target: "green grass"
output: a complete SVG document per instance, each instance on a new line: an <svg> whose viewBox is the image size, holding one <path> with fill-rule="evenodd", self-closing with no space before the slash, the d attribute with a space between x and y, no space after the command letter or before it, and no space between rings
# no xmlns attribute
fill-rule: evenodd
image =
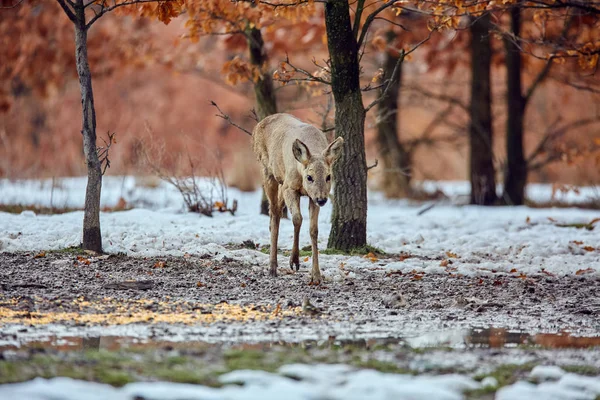
<svg viewBox="0 0 600 400"><path fill-rule="evenodd" d="M47 253L57 254L72 255L84 255L85 253L83 249L79 246L73 246L69 247L55 250L48 250Z"/></svg>

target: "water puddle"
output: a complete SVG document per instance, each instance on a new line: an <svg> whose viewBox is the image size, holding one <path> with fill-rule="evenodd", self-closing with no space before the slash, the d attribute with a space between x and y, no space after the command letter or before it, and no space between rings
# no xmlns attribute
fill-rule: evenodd
<svg viewBox="0 0 600 400"><path fill-rule="evenodd" d="M512 331L501 328L484 328L480 329L441 331L413 337L399 338L390 338L356 339L340 340L335 338L319 341L309 340L293 343L280 341L276 342L242 343L233 346L248 349L260 349L267 345L271 345L295 347L335 347L352 346L367 349L385 345L407 345L413 348L449 347L456 348L498 348L524 346L555 349L564 348L586 348L600 346L600 337L585 337L577 336L567 333L552 333L532 334ZM104 350L113 351L123 349L141 350L148 349L190 349L199 350L220 345L212 343L197 341L173 341L142 339L129 336L66 337L62 336L49 336L45 339L18 344L0 345L0 352L19 349L67 351Z"/></svg>

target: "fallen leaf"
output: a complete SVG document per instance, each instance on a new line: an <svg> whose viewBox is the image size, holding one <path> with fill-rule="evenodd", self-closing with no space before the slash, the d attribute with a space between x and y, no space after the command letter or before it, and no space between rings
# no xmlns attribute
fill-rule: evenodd
<svg viewBox="0 0 600 400"><path fill-rule="evenodd" d="M595 251L596 249L594 247L590 246L583 246L583 249L587 251Z"/></svg>
<svg viewBox="0 0 600 400"><path fill-rule="evenodd" d="M241 286L243 288L245 288L247 286L246 283L241 283L240 287Z"/></svg>
<svg viewBox="0 0 600 400"><path fill-rule="evenodd" d="M45 252L41 252L37 254L33 257L36 258L42 258L46 256L46 253Z"/></svg>
<svg viewBox="0 0 600 400"><path fill-rule="evenodd" d="M583 241L579 241L575 240L571 242L574 243L576 245L582 245L583 243Z"/></svg>
<svg viewBox="0 0 600 400"><path fill-rule="evenodd" d="M449 264L449 260L445 259L446 260L442 260L440 264L441 267L447 267Z"/></svg>
<svg viewBox="0 0 600 400"><path fill-rule="evenodd" d="M544 269L542 269L541 272L549 276L553 277L557 276L554 274L549 272Z"/></svg>
<svg viewBox="0 0 600 400"><path fill-rule="evenodd" d="M517 269L516 268L512 268L510 271L510 273L516 273L517 271Z"/></svg>
<svg viewBox="0 0 600 400"><path fill-rule="evenodd" d="M196 285L198 287L204 287L205 285L205 284L199 281L198 281Z"/></svg>
<svg viewBox="0 0 600 400"><path fill-rule="evenodd" d="M167 264L166 263L165 261L157 261L156 263L155 261L154 268L165 268Z"/></svg>
<svg viewBox="0 0 600 400"><path fill-rule="evenodd" d="M447 257L452 258L458 258L458 255L452 252L448 251L446 253Z"/></svg>
<svg viewBox="0 0 600 400"><path fill-rule="evenodd" d="M309 258L308 256L304 258L304 262L308 262L310 258L310 256Z"/></svg>
<svg viewBox="0 0 600 400"><path fill-rule="evenodd" d="M90 264L90 260L82 256L77 256L77 261L85 265L89 265Z"/></svg>
<svg viewBox="0 0 600 400"><path fill-rule="evenodd" d="M530 224L531 222L531 220L529 216L527 216L526 221L527 224Z"/></svg>
<svg viewBox="0 0 600 400"><path fill-rule="evenodd" d="M594 269L592 268L589 268L585 269L581 269L576 271L576 275L581 275L594 272Z"/></svg>
<svg viewBox="0 0 600 400"><path fill-rule="evenodd" d="M547 219L551 222L555 223L558 221L554 219L555 218L547 217Z"/></svg>

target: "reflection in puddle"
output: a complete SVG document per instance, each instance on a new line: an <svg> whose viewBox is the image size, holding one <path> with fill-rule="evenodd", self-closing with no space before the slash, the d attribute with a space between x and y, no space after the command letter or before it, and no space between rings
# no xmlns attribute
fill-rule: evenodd
<svg viewBox="0 0 600 400"><path fill-rule="evenodd" d="M550 348L585 348L589 347L600 346L600 337L582 337L572 336L568 333L550 334L537 334L533 335L511 331L500 328L490 328L486 329L479 329L471 330L465 338L465 343L483 347L498 348L510 345L529 345Z"/></svg>
<svg viewBox="0 0 600 400"><path fill-rule="evenodd" d="M413 348L444 347L493 348L514 347L524 345L534 346L542 348L585 348L600 346L600 337L581 337L573 336L568 333L530 335L526 333L510 331L502 328L487 328L479 329L435 332L420 336L409 338L370 339L352 340L341 340L334 338L322 341L304 341L296 343L277 342L247 343L234 346L246 349L260 349L267 345L275 345L295 347L341 347L349 345L369 349L377 346L405 344ZM49 336L46 340L33 341L18 345L6 345L0 346L0 351L22 349L50 349L60 351L97 350L106 350L113 351L121 349L192 349L199 350L216 345L211 343L196 341L179 342L157 341L126 336L74 337L63 337Z"/></svg>

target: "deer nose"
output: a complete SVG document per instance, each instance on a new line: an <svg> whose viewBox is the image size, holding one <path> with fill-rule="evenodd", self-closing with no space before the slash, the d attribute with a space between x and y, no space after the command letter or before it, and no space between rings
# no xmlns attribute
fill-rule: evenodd
<svg viewBox="0 0 600 400"><path fill-rule="evenodd" d="M317 198L316 200L317 204L321 207L325 205L327 202L327 198Z"/></svg>

